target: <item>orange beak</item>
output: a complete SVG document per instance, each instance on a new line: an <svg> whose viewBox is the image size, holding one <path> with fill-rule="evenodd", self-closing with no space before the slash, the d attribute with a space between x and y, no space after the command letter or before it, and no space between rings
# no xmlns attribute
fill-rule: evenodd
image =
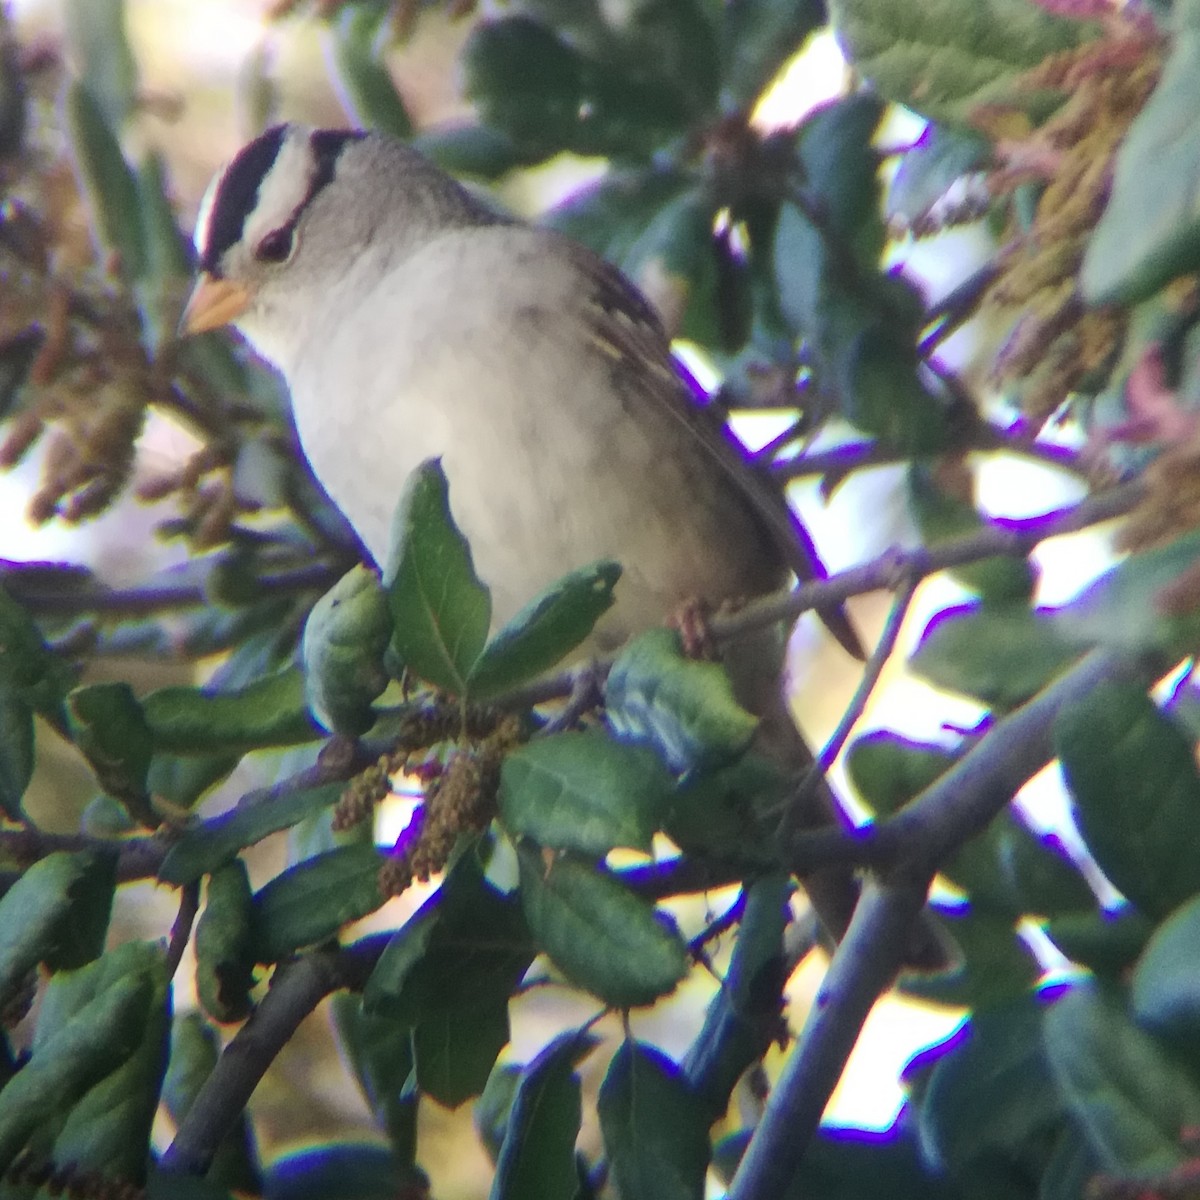
<svg viewBox="0 0 1200 1200"><path fill-rule="evenodd" d="M199 277L191 294L180 322L180 331L185 334L194 334L218 328L234 321L248 308L253 298L252 290L243 285L227 279L217 278L206 272Z"/></svg>

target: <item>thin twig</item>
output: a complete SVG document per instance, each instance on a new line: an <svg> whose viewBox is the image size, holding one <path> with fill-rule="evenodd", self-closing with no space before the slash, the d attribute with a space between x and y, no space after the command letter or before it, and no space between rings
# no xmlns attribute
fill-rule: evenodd
<svg viewBox="0 0 1200 1200"><path fill-rule="evenodd" d="M703 953L708 943L720 937L741 920L746 906L746 893L744 887L735 899L725 910L712 920L696 935L689 940L688 949L693 958L699 958Z"/></svg>
<svg viewBox="0 0 1200 1200"><path fill-rule="evenodd" d="M786 593L778 593L749 602L736 613L715 616L710 623L710 634L719 641L732 640L779 623L792 623L803 611L839 605L852 596L880 590L893 590L902 582L922 579L937 572L996 556L1025 557L1044 540L1082 530L1128 513L1144 493L1142 484L1135 481L1097 494L1068 507L1023 520L995 521L976 533L937 544L905 550L893 549L868 562L820 580L803 583Z"/></svg>
<svg viewBox="0 0 1200 1200"><path fill-rule="evenodd" d="M618 870L613 873L625 886L647 900L657 901L675 896L709 891L741 882L750 871L745 864L679 856L674 858Z"/></svg>
<svg viewBox="0 0 1200 1200"><path fill-rule="evenodd" d="M173 978L181 961L190 937L193 924L199 907L200 891L200 881L197 879L181 888L178 912L172 928L165 961L168 978Z"/></svg>
<svg viewBox="0 0 1200 1200"><path fill-rule="evenodd" d="M359 740L342 735L333 735L322 747L314 764L272 784L254 789L242 795L234 807L239 811L267 806L289 797L298 792L318 788L332 783L347 782L356 774L378 759L379 753Z"/></svg>
<svg viewBox="0 0 1200 1200"><path fill-rule="evenodd" d="M863 713L886 664L894 651L902 626L907 615L917 588L916 580L909 580L902 587L895 598L877 644L865 665L859 684L838 725L818 755L812 769L812 773L828 771L840 753L853 727Z"/></svg>
<svg viewBox="0 0 1200 1200"><path fill-rule="evenodd" d="M973 315L987 290L1000 272L999 260L991 260L961 282L928 311L925 327L928 331L917 347L918 357L924 359L935 350L945 338Z"/></svg>
<svg viewBox="0 0 1200 1200"><path fill-rule="evenodd" d="M29 826L17 829L0 829L0 855L26 867L57 851L76 852L86 850L100 850L117 853L117 880L122 883L155 877L175 839L164 834L117 839L79 833L49 833ZM251 790L243 795L234 807L239 810L262 807L281 801L297 792L347 780L378 758L378 747L349 738L334 736L322 747L316 763L271 785Z"/></svg>

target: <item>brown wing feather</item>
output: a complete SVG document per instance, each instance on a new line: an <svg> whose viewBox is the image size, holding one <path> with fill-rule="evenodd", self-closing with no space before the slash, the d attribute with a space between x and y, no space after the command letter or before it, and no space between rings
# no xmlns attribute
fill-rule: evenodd
<svg viewBox="0 0 1200 1200"><path fill-rule="evenodd" d="M653 307L615 267L568 239L562 241L577 268L591 286L591 307L595 315L595 335L633 365L647 384L638 390L671 414L709 454L715 467L732 480L751 505L769 539L790 569L802 580L823 579L827 573L806 528L793 513L783 491L767 472L757 469L725 423L690 397L681 370L670 355L669 342ZM818 610L825 624L848 652L859 659L865 657L858 636L841 605Z"/></svg>

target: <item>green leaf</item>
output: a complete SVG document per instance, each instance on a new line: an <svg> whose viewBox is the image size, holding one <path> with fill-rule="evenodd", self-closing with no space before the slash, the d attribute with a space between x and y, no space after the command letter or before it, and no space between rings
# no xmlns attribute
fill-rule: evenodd
<svg viewBox="0 0 1200 1200"><path fill-rule="evenodd" d="M358 736L370 729L376 718L372 705L389 683L383 660L393 629L387 598L374 571L359 563L314 604L305 624L302 642L306 701L315 718L329 730Z"/></svg>
<svg viewBox="0 0 1200 1200"><path fill-rule="evenodd" d="M901 221L907 227L920 226L937 204L964 175L984 169L991 154L987 140L973 131L931 122L913 145L904 150L887 192L885 214L890 221Z"/></svg>
<svg viewBox="0 0 1200 1200"><path fill-rule="evenodd" d="M577 1030L558 1036L523 1070L514 1095L504 1139L500 1149L489 1200L522 1200L528 1196L543 1200L575 1200L579 1184L575 1163L575 1144L582 1116L581 1091L575 1067L594 1047L598 1040Z"/></svg>
<svg viewBox="0 0 1200 1200"><path fill-rule="evenodd" d="M475 27L462 53L467 92L483 122L508 136L526 162L538 161L562 150L621 158L648 158L660 144L683 133L691 120L716 116L717 50L710 22L699 4L681 2L668 5L644 5L630 12L618 27L577 7L565 21L528 12L486 20Z"/></svg>
<svg viewBox="0 0 1200 1200"><path fill-rule="evenodd" d="M722 97L729 109L748 108L792 57L800 51L809 34L826 22L825 6L816 0L731 0L723 6L720 45L723 60L721 75Z"/></svg>
<svg viewBox="0 0 1200 1200"><path fill-rule="evenodd" d="M1165 1174L1181 1164L1189 1155L1182 1145L1182 1135L1200 1120L1200 1093L1179 1063L1150 1035L1137 1028L1114 999L1092 984L1081 984L1062 996L1044 1016L1043 1046L1060 1094L1072 1117L1098 1159L1101 1170L1122 1175L1148 1177Z"/></svg>
<svg viewBox="0 0 1200 1200"><path fill-rule="evenodd" d="M937 910L940 923L944 925L948 940L957 947L958 956L945 970L937 972L910 972L901 978L898 989L905 994L938 1003L980 1009L1006 1003L1027 994L1042 972L1031 951L1018 939L1012 918L968 907L967 909Z"/></svg>
<svg viewBox="0 0 1200 1200"><path fill-rule="evenodd" d="M418 1095L415 1084L413 1043L409 1028L389 1018L366 1013L360 996L340 991L332 997L331 1006L340 1043L378 1125L387 1133L396 1162L416 1166Z"/></svg>
<svg viewBox="0 0 1200 1200"><path fill-rule="evenodd" d="M1172 598L1171 586L1194 567L1200 555L1200 531L1192 531L1165 544L1130 556L1099 577L1070 603L1056 613L1055 624L1063 636L1082 644L1101 644L1134 656L1158 651L1169 655L1190 653L1200 638L1200 615L1193 602L1186 602L1194 587L1182 598L1183 606Z"/></svg>
<svg viewBox="0 0 1200 1200"><path fill-rule="evenodd" d="M857 265L863 268L876 268L887 238L879 210L878 154L872 143L884 109L878 98L865 93L856 93L814 110L801 125L796 138L796 152L801 166L804 185L813 200L825 206L829 233L846 241Z"/></svg>
<svg viewBox="0 0 1200 1200"><path fill-rule="evenodd" d="M940 486L934 469L929 463L913 462L907 470L908 502L925 544L932 546L953 538L979 532L986 524L974 505L949 493ZM950 576L979 595L986 603L1029 602L1036 580L1035 572L1028 559L1009 556L997 556L949 570Z"/></svg>
<svg viewBox="0 0 1200 1200"><path fill-rule="evenodd" d="M1184 16L1177 26L1169 54L1154 92L1134 119L1117 152L1111 193L1105 210L1093 232L1081 268L1081 289L1088 303L1132 305L1151 296L1171 280L1200 268L1200 99L1194 85L1200 66L1200 24Z"/></svg>
<svg viewBox="0 0 1200 1200"><path fill-rule="evenodd" d="M611 168L596 182L580 188L542 216L541 223L586 245L615 263L623 262L643 230L663 207L695 185L696 178L673 164L657 163L645 169Z"/></svg>
<svg viewBox="0 0 1200 1200"><path fill-rule="evenodd" d="M750 746L759 722L737 704L728 675L722 666L684 657L675 632L663 629L646 631L630 643L611 666L605 689L606 714L610 725L620 736L647 741L656 748L674 772L710 769L734 758Z"/></svg>
<svg viewBox="0 0 1200 1200"><path fill-rule="evenodd" d="M169 1115L176 1124L180 1123L192 1106L201 1088L215 1066L220 1052L220 1042L216 1032L200 1012L193 1010L176 1016L172 1026L170 1063L164 1082L162 1096Z"/></svg>
<svg viewBox="0 0 1200 1200"><path fill-rule="evenodd" d="M474 1105L472 1115L476 1131L494 1166L498 1158L508 1125L512 1106L522 1074L522 1067L510 1063L497 1064L492 1071L483 1091Z"/></svg>
<svg viewBox="0 0 1200 1200"><path fill-rule="evenodd" d="M121 943L79 969L57 971L44 995L33 1039L34 1053L44 1042L53 1037L87 1005L115 982L127 976L140 973L156 978L162 963L162 946L146 941L129 940Z"/></svg>
<svg viewBox="0 0 1200 1200"><path fill-rule="evenodd" d="M533 960L535 949L518 898L498 892L486 879L477 854L472 848L459 856L439 888L391 939L363 992L366 1011L381 1014L400 1025L411 1026L440 1012L463 1010L466 1014L478 1007L505 1003Z"/></svg>
<svg viewBox="0 0 1200 1200"><path fill-rule="evenodd" d="M419 678L460 696L466 693L469 674L484 647L491 618L490 593L476 576L469 546L451 517L447 481L439 460L430 459L410 475L394 519L393 551L384 579L394 626L392 645L403 664Z"/></svg>
<svg viewBox="0 0 1200 1200"><path fill-rule="evenodd" d="M615 28L610 14L597 5L605 25L589 51L585 81L586 100L592 105L580 114L580 135L571 148L580 153L599 153L619 159L650 158L661 143L686 134L688 129L719 118L720 32L713 6L705 0L678 0L668 5L645 4L633 10L621 25L617 40L605 46L605 35Z"/></svg>
<svg viewBox="0 0 1200 1200"><path fill-rule="evenodd" d="M846 756L847 775L858 794L879 816L890 816L934 783L958 759L955 753L937 744L919 742L879 729L859 737L851 744Z"/></svg>
<svg viewBox="0 0 1200 1200"><path fill-rule="evenodd" d="M924 320L924 304L910 284L900 277L881 274L878 266L886 236L878 206L877 155L871 143L883 110L878 99L864 91L819 109L802 125L796 144L803 175L804 204L788 199L781 205L772 251L779 309L793 335L805 339L818 370L836 396L842 415L858 428L910 453L931 453L943 447L947 438L942 403L925 385L916 354L916 335Z"/></svg>
<svg viewBox="0 0 1200 1200"><path fill-rule="evenodd" d="M207 754L286 746L313 741L318 735L307 712L303 673L293 667L238 689L218 691L182 686L165 687L146 696L141 703L157 749L180 754Z"/></svg>
<svg viewBox="0 0 1200 1200"><path fill-rule="evenodd" d="M146 156L136 172L141 230L141 240L144 252L142 270L135 287L142 327L143 342L152 358L157 358L166 347L177 344L177 331L184 303L185 287L193 268L191 247L180 230L171 201L165 163L160 154L152 153Z"/></svg>
<svg viewBox="0 0 1200 1200"><path fill-rule="evenodd" d="M594 729L584 732L567 732L531 741L506 758L502 768L498 800L502 820L511 834L526 835L550 849L571 849L600 858L618 845L649 852L653 835L661 825L673 781L656 754L647 748L623 744Z"/></svg>
<svg viewBox="0 0 1200 1200"><path fill-rule="evenodd" d="M0 687L23 700L61 730L64 723L62 701L75 682L75 672L48 648L32 618L8 593L0 588Z"/></svg>
<svg viewBox="0 0 1200 1200"><path fill-rule="evenodd" d="M144 1180L151 1149L150 1138L167 1063L171 1011L170 984L161 947L140 943L141 954L130 956L151 984L151 992L141 1031L140 1044L125 1062L90 1089L71 1110L54 1142L52 1159L56 1165L139 1183Z"/></svg>
<svg viewBox="0 0 1200 1200"><path fill-rule="evenodd" d="M125 158L116 135L96 97L83 85L77 82L69 85L65 97L66 122L73 160L87 208L94 239L100 251L116 256L123 274L128 280L142 276L146 257L140 213L137 177ZM88 0L79 0L76 8L86 8Z"/></svg>
<svg viewBox="0 0 1200 1200"><path fill-rule="evenodd" d="M188 755L180 756L158 752L152 758L147 777L147 786L152 796L160 798L177 810L191 809L213 787L227 778L238 764L242 755L235 752L206 755Z"/></svg>
<svg viewBox="0 0 1200 1200"><path fill-rule="evenodd" d="M477 700L486 699L527 682L552 667L588 638L597 620L612 606L614 588L621 574L621 567L615 562L604 560L564 576L516 614L490 641L472 667L467 682L470 697Z"/></svg>
<svg viewBox="0 0 1200 1200"><path fill-rule="evenodd" d="M664 830L686 855L741 862L749 875L779 866L779 847L772 840L781 812L794 793L795 781L779 764L751 751L727 766L698 773L679 782L663 824Z"/></svg>
<svg viewBox="0 0 1200 1200"><path fill-rule="evenodd" d="M834 1197L838 1200L923 1200L962 1200L964 1194L951 1181L925 1163L910 1121L902 1118L882 1135L877 1131L838 1127L821 1127L809 1144L794 1182L783 1194L780 1200L803 1200L807 1197ZM714 1156L714 1167L723 1181L730 1181L749 1139L749 1131L740 1131L719 1141ZM978 1172L971 1181L977 1190L971 1200L983 1200Z"/></svg>
<svg viewBox="0 0 1200 1200"><path fill-rule="evenodd" d="M7 1171L30 1136L58 1113L73 1106L91 1088L130 1058L141 1044L155 992L155 982L143 968L113 972L101 969L102 960L76 972L64 973L50 984L38 1023L38 1037L31 1060L0 1090L0 1171ZM57 986L75 990L74 975L106 980L97 990L60 1022L51 1020ZM53 1028L43 1037L43 1025Z"/></svg>
<svg viewBox="0 0 1200 1200"><path fill-rule="evenodd" d="M153 828L159 823L149 804L147 778L154 747L152 734L141 706L127 682L97 683L76 689L67 696L68 727L76 744L92 768L100 785L105 792L122 802L133 818Z"/></svg>
<svg viewBox="0 0 1200 1200"><path fill-rule="evenodd" d="M355 844L343 846L305 860L283 872L254 895L254 916L257 962L274 963L303 947L331 937L344 925L376 911L386 900L379 889L378 875L384 859L373 844Z"/></svg>
<svg viewBox="0 0 1200 1200"><path fill-rule="evenodd" d="M147 1182L146 1200L234 1200L228 1188L209 1179L162 1170L152 1164Z"/></svg>
<svg viewBox="0 0 1200 1200"><path fill-rule="evenodd" d="M60 878L65 877L66 891L71 907L70 916L62 922L44 960L52 971L79 968L99 957L105 948L117 880L117 854L108 848L74 852L70 857L75 860L73 867L64 869Z"/></svg>
<svg viewBox="0 0 1200 1200"><path fill-rule="evenodd" d="M1200 939L1200 898L1194 897L1176 910L1154 931L1132 975L1131 1004L1136 1021L1152 1031L1190 1039L1200 1027L1200 983L1195 970Z"/></svg>
<svg viewBox="0 0 1200 1200"><path fill-rule="evenodd" d="M927 627L908 665L915 673L941 689L968 695L991 707L1006 711L1026 702L1083 653L1080 647L1063 636L1055 619L1043 610L1034 612L1024 605L1000 606L963 605L939 612Z"/></svg>
<svg viewBox="0 0 1200 1200"><path fill-rule="evenodd" d="M833 0L829 10L841 47L854 66L884 98L911 108L928 117L960 125L969 124L972 112L981 105L1016 106L1022 111L1044 111L1049 98L1022 84L1019 76L1049 56L1094 35L1094 25L1062 18L1027 0L991 0L983 5L971 0L927 0L919 5L896 5L887 0Z"/></svg>
<svg viewBox="0 0 1200 1200"><path fill-rule="evenodd" d="M530 158L506 135L487 125L457 124L438 126L423 131L412 140L412 145L442 169L456 176L473 177L488 181L500 179L519 166L528 165Z"/></svg>
<svg viewBox="0 0 1200 1200"><path fill-rule="evenodd" d="M651 1045L625 1040L614 1055L599 1092L598 1111L606 1152L622 1200L703 1200L706 1175L711 1152L708 1131L712 1116L676 1063Z"/></svg>
<svg viewBox="0 0 1200 1200"><path fill-rule="evenodd" d="M580 55L552 30L531 17L520 15L485 21L475 27L461 54L466 96L472 100L482 121L506 135L527 155L542 157L568 147L573 142L583 96L583 63Z"/></svg>
<svg viewBox="0 0 1200 1200"><path fill-rule="evenodd" d="M1154 929L1154 925L1131 905L1126 904L1114 911L1105 910L1088 913L1070 913L1049 919L1044 930L1067 958L1090 970L1104 981L1125 981L1130 970L1144 949Z"/></svg>
<svg viewBox="0 0 1200 1200"><path fill-rule="evenodd" d="M715 1119L725 1112L737 1082L751 1065L759 1061L778 1035L786 974L783 935L790 918L789 902L794 888L787 873L778 872L760 877L746 887L744 907L731 960L717 993L709 1004L701 1033L695 1038L681 1066L694 1094L706 1103L709 1117Z"/></svg>
<svg viewBox="0 0 1200 1200"><path fill-rule="evenodd" d="M195 932L196 984L199 999L206 1013L218 1022L236 1022L244 1019L251 1011L250 990L254 983L255 937L251 888L245 865L241 859L235 859L216 870L209 878L206 891L206 902Z"/></svg>
<svg viewBox="0 0 1200 1200"><path fill-rule="evenodd" d="M22 799L33 775L35 735L32 709L27 702L4 686L0 686L0 809L11 821L18 822L23 819Z"/></svg>
<svg viewBox="0 0 1200 1200"><path fill-rule="evenodd" d="M189 883L214 870L242 849L256 843L271 834L298 824L332 807L344 789L343 784L332 784L287 793L270 801L235 807L190 828L170 848L159 869L160 882L179 886Z"/></svg>
<svg viewBox="0 0 1200 1200"><path fill-rule="evenodd" d="M68 0L65 9L67 38L82 87L86 89L111 129L119 131L126 119L130 117L136 104L138 83L136 63L126 35L126 0Z"/></svg>
<svg viewBox="0 0 1200 1200"><path fill-rule="evenodd" d="M452 1109L481 1093L500 1053L510 1039L506 1001L483 1003L471 1010L459 1009L428 1013L412 1031L415 1077L419 1092Z"/></svg>
<svg viewBox="0 0 1200 1200"><path fill-rule="evenodd" d="M333 64L354 125L360 128L378 130L406 140L414 134L413 124L384 61L380 41L381 24L386 20L383 10L369 5L353 5L343 8L332 24Z"/></svg>
<svg viewBox="0 0 1200 1200"><path fill-rule="evenodd" d="M1085 879L1070 859L1057 836L1046 839L1039 837L1009 808L992 821L984 832L969 841L942 867L942 873L970 896L972 906L994 912L1014 921L1025 915L1056 916L1069 912L1094 911L1097 899Z"/></svg>
<svg viewBox="0 0 1200 1200"><path fill-rule="evenodd" d="M78 966L99 954L103 946L115 884L115 855L89 851L76 853L54 852L29 867L0 899L0 1008L9 1005L37 964L43 961L66 967Z"/></svg>
<svg viewBox="0 0 1200 1200"><path fill-rule="evenodd" d="M688 972L688 950L672 920L641 900L604 869L566 852L548 864L528 842L519 847L521 896L529 926L541 948L569 980L615 1007L625 1008L649 1004L672 990Z"/></svg>
<svg viewBox="0 0 1200 1200"><path fill-rule="evenodd" d="M1032 1143L1061 1122L1062 1102L1053 1084L1041 1038L1042 1012L1038 999L1028 994L1004 1004L977 1012L951 1050L936 1062L920 1096L918 1130L923 1156L931 1167L964 1182L991 1159L1022 1161Z"/></svg>
<svg viewBox="0 0 1200 1200"><path fill-rule="evenodd" d="M275 1159L265 1173L263 1190L264 1200L353 1200L397 1200L402 1197L428 1195L428 1188L422 1184L424 1176L413 1173L397 1162L386 1148L373 1143L339 1142L287 1153Z"/></svg>
<svg viewBox="0 0 1200 1200"><path fill-rule="evenodd" d="M750 325L750 298L744 262L729 253L727 244L713 234L717 215L716 201L707 187L699 183L667 201L644 226L618 265L655 303L664 318L669 333L724 353L733 353L746 342Z"/></svg>
<svg viewBox="0 0 1200 1200"><path fill-rule="evenodd" d="M1055 742L1078 824L1089 849L1109 879L1149 918L1162 918L1200 889L1195 865L1200 852L1200 782L1190 744L1137 685L1107 680L1060 713L1055 724Z"/></svg>

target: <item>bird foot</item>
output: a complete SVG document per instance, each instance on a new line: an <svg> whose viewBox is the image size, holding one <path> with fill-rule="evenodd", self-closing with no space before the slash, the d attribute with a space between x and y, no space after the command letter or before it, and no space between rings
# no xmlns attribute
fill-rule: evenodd
<svg viewBox="0 0 1200 1200"><path fill-rule="evenodd" d="M723 616L733 614L744 604L744 600L725 600L714 611L709 603L698 598L691 598L679 606L670 618L669 623L679 634L683 651L688 658L704 661L714 661L719 657L711 629L712 615Z"/></svg>

